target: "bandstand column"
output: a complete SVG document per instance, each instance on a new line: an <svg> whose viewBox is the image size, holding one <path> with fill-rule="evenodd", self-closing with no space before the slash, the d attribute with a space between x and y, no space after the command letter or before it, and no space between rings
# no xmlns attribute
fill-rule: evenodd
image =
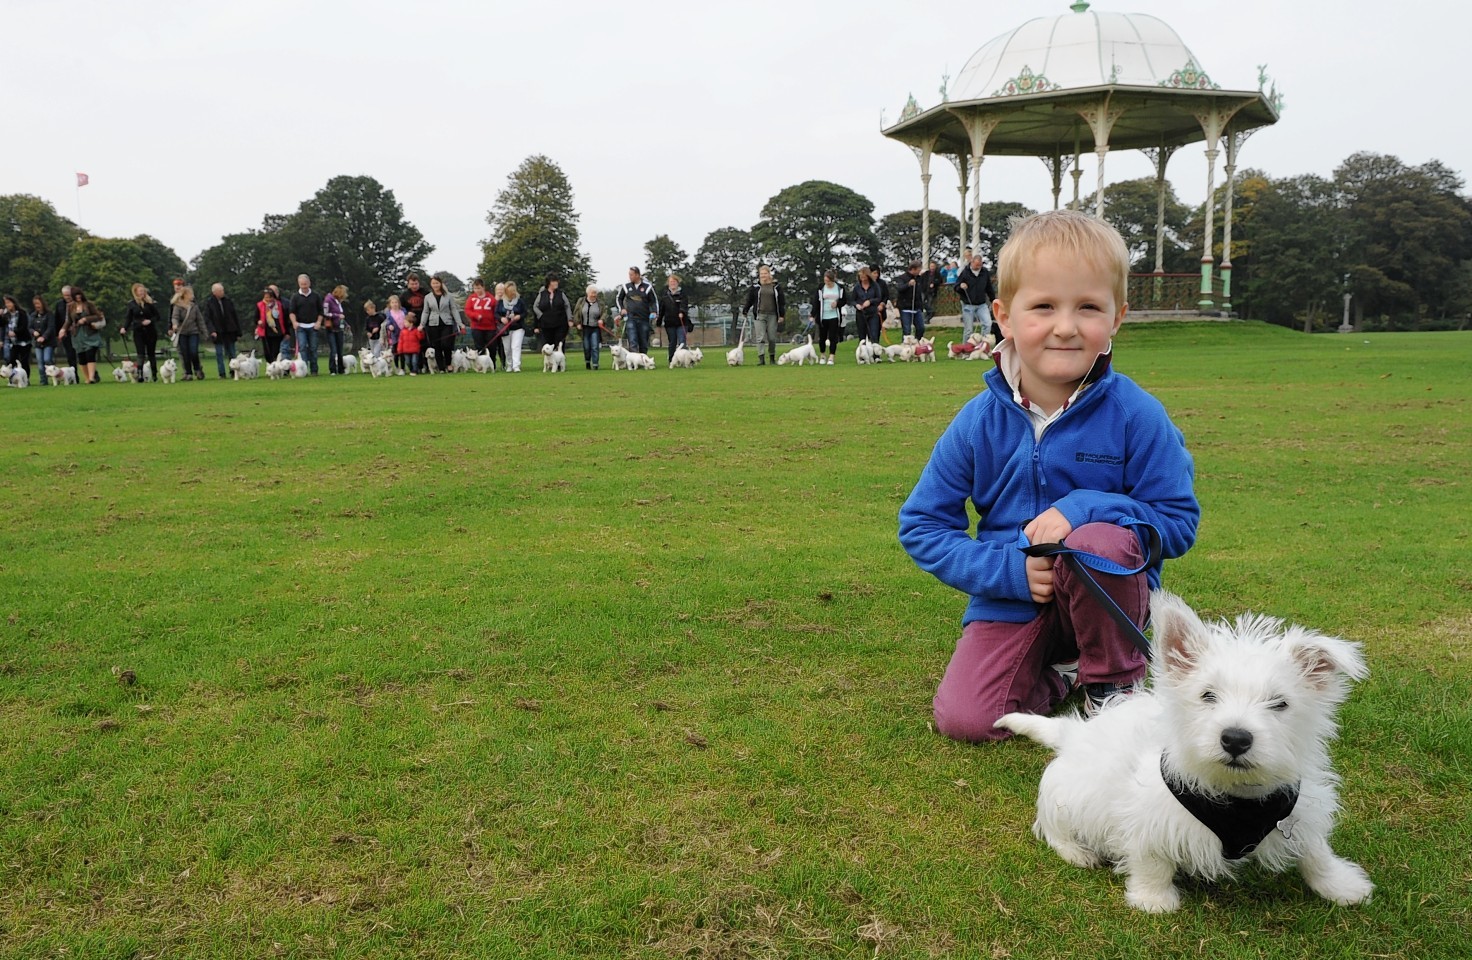
<svg viewBox="0 0 1472 960"><path fill-rule="evenodd" d="M1105 160L1109 150L1108 143L1110 132L1114 124L1125 111L1124 107L1112 104L1107 93L1098 104L1079 109L1078 113L1089 125L1092 133L1098 162L1095 215L1102 219L1104 208Z"/></svg>
<svg viewBox="0 0 1472 960"><path fill-rule="evenodd" d="M1076 132L1071 175L1073 183L1073 194L1070 209L1078 209L1080 202L1080 182L1082 174L1081 163L1080 135Z"/></svg>
<svg viewBox="0 0 1472 960"><path fill-rule="evenodd" d="M929 188L931 179L930 162L937 137L931 136L918 145L911 145L920 163L922 188L922 239L921 258L922 262L929 262L929 223L930 215Z"/></svg>
<svg viewBox="0 0 1472 960"><path fill-rule="evenodd" d="M1231 315L1231 257L1234 196L1234 180L1237 152L1241 145L1254 130L1229 131L1226 136L1226 162L1224 168L1226 179L1226 193L1224 207L1224 225L1223 258L1221 269L1223 294L1222 311L1224 315Z"/></svg>
<svg viewBox="0 0 1472 960"><path fill-rule="evenodd" d="M966 245L966 225L968 213L968 180L970 161L969 156L964 154L955 154L950 157L957 169L958 175L961 212L958 231L958 254Z"/></svg>
<svg viewBox="0 0 1472 960"><path fill-rule="evenodd" d="M1201 286L1198 310L1203 313L1212 312L1216 307L1212 286L1214 219L1214 187L1215 163L1220 152L1219 144L1226 125L1241 105L1227 106L1215 106L1211 110L1196 114L1205 136L1205 153L1208 163L1204 218L1204 230L1203 253L1201 259Z"/></svg>
<svg viewBox="0 0 1472 960"><path fill-rule="evenodd" d="M962 117L971 145L971 157L973 174L972 239L971 245L974 252L980 249L980 235L979 212L980 200L979 173L981 164L984 160L986 141L1001 119L1001 115L979 115L973 114Z"/></svg>
<svg viewBox="0 0 1472 960"><path fill-rule="evenodd" d="M1166 167L1170 158L1178 147L1163 144L1159 147L1142 150L1154 163L1156 171L1157 215L1154 271L1157 275L1163 273L1163 249L1165 229Z"/></svg>

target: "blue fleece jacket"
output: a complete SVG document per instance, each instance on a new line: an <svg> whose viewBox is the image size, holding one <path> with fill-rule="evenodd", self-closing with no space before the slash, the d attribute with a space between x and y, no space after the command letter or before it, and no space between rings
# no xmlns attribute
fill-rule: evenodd
<svg viewBox="0 0 1472 960"><path fill-rule="evenodd" d="M920 568L971 597L962 621L1027 622L1042 608L1031 600L1026 576L1023 528L1043 511L1055 506L1075 529L1091 522L1153 526L1161 536L1164 558L1180 557L1193 545L1201 511L1193 493L1194 466L1180 430L1172 423L1160 402L1128 378L1111 370L1082 392L1045 430L1038 441L1029 414L1017 403L1000 369L985 374L986 390L965 405L939 439L915 487L899 513L899 541ZM979 514L975 537L969 531L968 498ZM1146 571L1152 589L1160 585L1160 561Z"/></svg>

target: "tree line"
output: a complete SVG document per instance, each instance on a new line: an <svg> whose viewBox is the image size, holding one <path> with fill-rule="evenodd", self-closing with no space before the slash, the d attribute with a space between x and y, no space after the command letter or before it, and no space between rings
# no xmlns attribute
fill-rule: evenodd
<svg viewBox="0 0 1472 960"><path fill-rule="evenodd" d="M1356 323L1366 329L1423 329L1466 326L1472 310L1472 205L1461 178L1437 160L1411 167L1391 155L1358 153L1345 160L1329 179L1308 175L1276 179L1253 169L1235 178L1232 262L1236 305L1244 316L1308 330L1334 328L1344 293L1351 294ZM393 192L369 176L338 176L288 214L267 214L258 229L227 235L188 264L154 237L104 238L91 236L38 197L0 195L0 289L27 303L34 293L51 299L64 283L83 286L108 316L120 316L133 281L166 292L173 277L186 277L252 297L270 282L290 286L303 271L322 283L345 283L356 302L397 292L409 272L420 272L434 248L406 217ZM692 255L664 233L645 243L645 275L659 288L670 273L681 274L693 304L739 306L760 262L770 264L790 290L806 292L832 267L850 280L859 265L877 263L893 274L921 255L921 212L907 209L875 219L873 203L855 190L832 182L813 180L783 188L765 203L756 224L712 229ZM485 217L489 232L474 272L490 280L514 279L534 290L549 272L563 277L564 289L580 291L592 275L571 183L555 161L532 155L513 172ZM1104 213L1128 241L1137 272L1154 270L1157 198L1153 177L1107 185ZM1163 271L1195 274L1199 269L1205 206L1183 205L1167 184ZM980 253L991 262L1014 217L1033 212L1020 203L997 201L980 205ZM939 262L957 259L971 225L942 210L930 211L931 257ZM1212 197L1218 229L1213 254L1219 264L1225 184ZM440 274L452 292L464 289L459 276Z"/></svg>

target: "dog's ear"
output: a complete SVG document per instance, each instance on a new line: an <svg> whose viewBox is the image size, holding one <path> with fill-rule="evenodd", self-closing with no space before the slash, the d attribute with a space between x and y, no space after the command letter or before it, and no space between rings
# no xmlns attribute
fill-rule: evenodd
<svg viewBox="0 0 1472 960"><path fill-rule="evenodd" d="M1196 665L1207 629L1194 610L1179 597L1167 591L1157 590L1151 596L1151 615L1155 648L1155 672L1159 675L1190 672Z"/></svg>
<svg viewBox="0 0 1472 960"><path fill-rule="evenodd" d="M1297 626L1291 626L1284 636L1284 642L1294 659L1302 669L1305 679L1316 689L1327 691L1337 686L1341 696L1345 693L1343 679L1362 680L1368 676L1368 668L1363 658L1359 644Z"/></svg>

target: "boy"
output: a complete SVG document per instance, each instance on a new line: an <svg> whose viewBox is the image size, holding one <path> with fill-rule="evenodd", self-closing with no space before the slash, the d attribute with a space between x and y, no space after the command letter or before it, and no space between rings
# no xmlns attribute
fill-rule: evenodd
<svg viewBox="0 0 1472 960"><path fill-rule="evenodd" d="M378 314L375 302L370 299L364 302L363 307L365 318L364 322L366 335L369 342L372 357L377 358L381 353L384 346L382 332L383 318Z"/></svg>
<svg viewBox="0 0 1472 960"><path fill-rule="evenodd" d="M417 376L420 358L425 344L425 335L418 325L418 317L411 311L406 317L405 328L400 332L396 346L396 358L401 370L407 368L409 376Z"/></svg>
<svg viewBox="0 0 1472 960"><path fill-rule="evenodd" d="M1057 542L1118 564L1123 574L1094 573L1094 579L1137 626L1148 618L1149 589L1159 586L1161 557L1147 557L1140 535L1158 532L1164 557L1180 557L1194 542L1200 511L1192 490L1194 466L1183 439L1158 400L1110 367L1112 340L1125 315L1129 255L1121 236L1106 222L1075 211L1052 211L1019 222L999 255L1000 291L992 310L1005 338L994 351L997 368L986 373L987 390L969 402L944 432L899 516L899 541L921 568L970 595L960 640L934 698L936 729L954 739L982 741L1010 735L992 725L1008 711L1047 712L1082 684L1090 714L1110 696L1129 694L1146 674L1146 659L1060 559L1027 557L1020 547ZM979 516L974 540L969 533L968 498Z"/></svg>

